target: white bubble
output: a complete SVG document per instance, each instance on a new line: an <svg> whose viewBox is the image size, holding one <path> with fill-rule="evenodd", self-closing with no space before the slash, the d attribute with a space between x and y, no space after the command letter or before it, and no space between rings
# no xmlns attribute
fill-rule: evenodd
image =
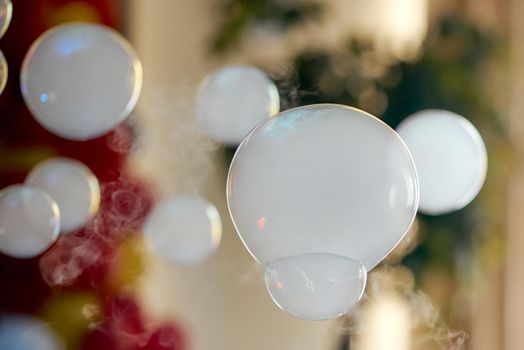
<svg viewBox="0 0 524 350"><path fill-rule="evenodd" d="M258 124L279 111L279 97L277 88L264 72L252 67L244 66L229 66L218 71L205 79L202 83L196 98L196 114L200 123L208 135L217 141L231 145L238 145L247 134Z"/></svg>
<svg viewBox="0 0 524 350"><path fill-rule="evenodd" d="M3 189L0 193L0 252L16 258L29 258L38 255L44 251L56 240L60 227L60 217L58 205L48 194L34 187L18 185L14 185Z"/></svg>
<svg viewBox="0 0 524 350"><path fill-rule="evenodd" d="M220 243L222 230L220 217L215 207L200 197L188 197L182 196L168 199L158 203L146 220L144 227L144 234L148 245L153 252L174 265L193 265L203 261L215 251Z"/></svg>
<svg viewBox="0 0 524 350"><path fill-rule="evenodd" d="M12 14L12 4L10 0L0 0L0 38L4 35L8 28L11 20Z"/></svg>
<svg viewBox="0 0 524 350"><path fill-rule="evenodd" d="M359 262L369 271L376 265L397 245L409 228L416 213L418 201L418 183L414 163L404 143L392 129L376 118L360 110L339 105L322 104L290 109L256 127L238 148L230 168L227 192L229 209L238 233L253 257L265 265L278 259L312 253L328 253L349 258Z"/></svg>
<svg viewBox="0 0 524 350"><path fill-rule="evenodd" d="M452 112L441 110L426 110L414 114L406 119L398 126L397 131L406 143L415 161L420 184L420 203L419 210L427 214L438 215L461 209L472 201L480 191L485 179L487 168L487 152L481 136L472 124L464 118Z"/></svg>
<svg viewBox="0 0 524 350"><path fill-rule="evenodd" d="M1 51L0 52L0 95L1 95L6 85L8 77L8 66L5 57Z"/></svg>
<svg viewBox="0 0 524 350"><path fill-rule="evenodd" d="M0 349L19 350L63 350L63 345L52 330L41 321L33 317L20 315L0 316Z"/></svg>
<svg viewBox="0 0 524 350"><path fill-rule="evenodd" d="M266 286L274 302L283 310L299 318L309 320L324 320L339 316L347 312L360 300L366 284L367 274L365 267L356 261L345 257L329 254L321 254L317 253L294 256L278 259L267 265L265 274Z"/></svg>
<svg viewBox="0 0 524 350"><path fill-rule="evenodd" d="M100 201L100 190L98 181L94 174L85 165L78 161L72 159L62 158L53 158L40 163L29 173L26 179L26 184L33 186L42 190L49 194L58 204L60 211L60 231L63 233L71 232L80 228L95 214L98 209Z"/></svg>
<svg viewBox="0 0 524 350"><path fill-rule="evenodd" d="M24 99L37 121L48 130L64 138L76 140L85 140L100 136L112 129L127 118L137 102L142 87L142 69L141 64L133 49L125 39L113 30L100 25L90 24L66 24L50 29L34 42L26 55L21 72L21 86Z"/></svg>

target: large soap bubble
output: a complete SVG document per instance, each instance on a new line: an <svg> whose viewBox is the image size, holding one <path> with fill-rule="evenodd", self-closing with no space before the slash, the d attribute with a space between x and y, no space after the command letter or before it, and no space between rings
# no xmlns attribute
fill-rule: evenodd
<svg viewBox="0 0 524 350"><path fill-rule="evenodd" d="M63 345L54 332L40 320L29 316L19 315L5 315L0 317L0 349L19 350L60 350L64 349Z"/></svg>
<svg viewBox="0 0 524 350"><path fill-rule="evenodd" d="M200 123L208 135L217 141L230 145L238 145L247 134L258 124L279 111L279 96L277 88L264 72L250 66L229 66L218 71L206 78L202 83L196 98L196 114Z"/></svg>
<svg viewBox="0 0 524 350"><path fill-rule="evenodd" d="M12 14L12 4L10 0L0 0L0 38L3 36L9 26L11 20Z"/></svg>
<svg viewBox="0 0 524 350"><path fill-rule="evenodd" d="M1 51L0 52L0 95L1 95L6 85L8 77L8 66L5 57Z"/></svg>
<svg viewBox="0 0 524 350"><path fill-rule="evenodd" d="M256 127L240 145L230 167L227 191L229 209L237 231L253 257L268 268L277 261L292 261L283 259L310 254L330 254L356 262L351 264L335 259L324 262L318 256L314 259L319 264L339 265L333 271L343 271L346 265L355 272L362 265L367 272L376 265L397 245L409 228L416 213L418 202L418 182L414 163L404 143L392 129L376 118L359 110L339 105L322 104L302 107L286 111ZM318 309L316 314L326 315L332 311L326 310L322 314ZM304 269L312 270L311 266L304 265Z"/></svg>
<svg viewBox="0 0 524 350"><path fill-rule="evenodd" d="M200 197L183 196L170 198L159 203L148 217L144 225L144 234L148 245L151 250L167 261L175 265L182 265L187 266L196 264L201 262L211 255L217 248L221 240L222 228L219 214L215 207Z"/></svg>
<svg viewBox="0 0 524 350"><path fill-rule="evenodd" d="M95 214L98 209L100 201L100 190L98 181L94 174L85 165L78 161L72 159L62 158L53 158L45 161L37 165L27 176L26 183L47 192L57 203L59 207L61 218L60 223L61 233L71 232L80 228Z"/></svg>
<svg viewBox="0 0 524 350"><path fill-rule="evenodd" d="M38 122L48 130L67 139L84 140L100 136L113 128L128 116L136 104L142 85L142 70L140 62L131 46L124 38L111 29L100 25L90 24L66 24L48 30L31 46L24 61L21 72L21 87L25 102Z"/></svg>
<svg viewBox="0 0 524 350"><path fill-rule="evenodd" d="M419 210L427 214L438 215L461 209L473 200L481 189L485 179L487 168L487 152L481 136L472 124L463 117L451 112L443 110L426 110L414 114L406 119L398 126L397 131L406 143L414 159L417 169L420 185L420 203Z"/></svg>
<svg viewBox="0 0 524 350"><path fill-rule="evenodd" d="M14 185L0 190L0 252L13 257L20 258L28 258L36 256L43 252L56 240L60 227L60 217L58 205L48 194L34 187L18 185Z"/></svg>

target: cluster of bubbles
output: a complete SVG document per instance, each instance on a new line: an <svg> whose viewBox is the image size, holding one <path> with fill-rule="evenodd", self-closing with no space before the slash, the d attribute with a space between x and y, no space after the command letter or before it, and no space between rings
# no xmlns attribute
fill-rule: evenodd
<svg viewBox="0 0 524 350"><path fill-rule="evenodd" d="M366 283L367 273L383 260L406 235L418 211L438 215L462 208L477 195L484 181L487 165L486 149L478 132L465 118L450 112L437 110L422 111L407 118L395 131L376 117L355 108L332 104L310 105L279 112L279 95L274 83L260 70L246 66L228 66L203 80L195 100L196 117L210 138L227 145L239 145L230 167L227 185L227 203L237 232L254 259L264 267L266 287L278 307L300 318L313 320L330 319L348 311L361 299ZM66 24L47 31L30 47L21 69L21 86L24 100L37 121L50 132L70 140L87 140L105 134L127 118L136 104L142 85L142 67L134 51L119 34L103 26L90 24ZM52 244L59 233L72 232L83 226L96 213L100 200L98 180L82 163L69 159L50 159L36 166L28 176L25 184L8 187L0 193L0 252L23 259L40 254ZM153 252L170 263L184 266L200 263L215 251L221 240L221 220L216 208L199 196L172 196L158 203L146 220L143 228L145 240Z"/></svg>
<svg viewBox="0 0 524 350"><path fill-rule="evenodd" d="M0 39L4 35L10 23L12 15L12 4L10 0L0 0ZM0 95L3 91L7 82L8 74L8 69L7 62L4 55L0 50Z"/></svg>
<svg viewBox="0 0 524 350"><path fill-rule="evenodd" d="M266 286L275 303L284 310L300 318L314 320L333 318L349 311L362 296L366 283L366 275L392 251L409 230L417 211L432 215L439 215L463 208L475 198L484 183L487 169L487 154L482 138L472 124L463 117L445 110L424 110L406 118L396 131L366 112L342 105L318 104L287 110L271 118L270 112L259 124L255 119L249 120L244 116L259 106L258 111L272 111L271 93L273 84L264 87L250 82L250 73L241 66L226 68L205 80L197 98L197 116L213 138L229 145L237 143L239 138L230 137L236 132L245 136L237 150L230 167L227 188L228 207L237 232L254 259L264 267ZM216 125L229 125L227 131ZM246 134L248 120L252 130ZM235 99L226 96L244 96Z"/></svg>
<svg viewBox="0 0 524 350"><path fill-rule="evenodd" d="M136 105L142 86L142 69L140 61L132 47L120 34L104 26L92 24L66 24L49 29L33 43L25 57L20 74L22 95L33 116L45 129L63 138L82 141L98 137L110 131L127 118ZM71 159L56 158L47 160L37 165L28 175L24 185L11 186L0 192L0 228L4 233L0 238L0 251L12 257L27 258L39 255L51 246L59 233L66 234L82 228L96 213L100 204L100 188L97 178L84 164ZM191 265L202 261L216 249L221 239L221 222L218 212L214 206L198 196L175 196L159 203L153 210L144 227L146 242L157 255L176 265ZM259 92L272 83L261 71L248 67L240 67L240 76L236 71L220 73L226 78L212 79L202 88L202 98L213 97L224 83L239 87L247 74L248 93ZM270 106L250 100L232 116L239 120L262 109L240 132L230 135L229 142L239 142L252 126L278 111L278 93L274 84L265 97ZM221 103L234 104L234 96L225 94L208 105L219 109ZM213 122L208 108L200 108L203 123ZM112 224L119 226L119 222L131 213L119 215ZM234 119L227 127L234 131ZM222 108L223 116L228 111Z"/></svg>
<svg viewBox="0 0 524 350"><path fill-rule="evenodd" d="M0 252L15 258L30 258L40 254L49 248L56 239L59 233L65 234L76 230L85 225L98 209L100 198L100 191L98 181L92 172L82 163L72 159L62 158L51 158L40 163L28 174L24 184L10 186L0 191L0 229L2 233L0 237Z"/></svg>
<svg viewBox="0 0 524 350"><path fill-rule="evenodd" d="M463 208L475 198L484 183L487 167L486 149L478 131L463 117L451 112L440 110L425 110L408 117L395 131L378 119L367 113L350 107L330 104L318 104L287 110L259 124L247 135L238 148L230 167L227 188L229 210L238 234L253 257L264 266L268 291L277 305L284 310L302 319L317 320L333 318L349 311L360 300L366 284L366 274L384 259L397 245L409 230L417 211L432 215L439 215Z"/></svg>

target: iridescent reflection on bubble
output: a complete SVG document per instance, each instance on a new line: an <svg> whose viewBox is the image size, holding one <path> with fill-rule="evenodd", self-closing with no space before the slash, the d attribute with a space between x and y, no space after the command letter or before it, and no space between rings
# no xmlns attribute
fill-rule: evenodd
<svg viewBox="0 0 524 350"><path fill-rule="evenodd" d="M5 57L1 51L0 52L0 95L1 95L6 85L8 77L8 66Z"/></svg>
<svg viewBox="0 0 524 350"><path fill-rule="evenodd" d="M12 4L10 0L0 0L0 38L4 35L8 28L11 20L12 14Z"/></svg>
<svg viewBox="0 0 524 350"><path fill-rule="evenodd" d="M337 317L347 312L360 300L366 284L367 274L365 267L356 261L340 256L329 254L319 254L307 254L278 259L266 266L265 278L267 289L275 303L282 309L299 318L310 320L322 320Z"/></svg>
<svg viewBox="0 0 524 350"><path fill-rule="evenodd" d="M15 258L28 258L36 256L43 252L56 240L60 227L60 217L58 205L48 194L34 187L18 185L14 185L3 189L0 193L0 252Z"/></svg>

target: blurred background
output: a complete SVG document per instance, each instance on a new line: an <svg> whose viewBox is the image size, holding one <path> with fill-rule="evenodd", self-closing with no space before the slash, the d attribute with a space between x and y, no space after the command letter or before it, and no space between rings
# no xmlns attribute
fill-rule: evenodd
<svg viewBox="0 0 524 350"><path fill-rule="evenodd" d="M34 314L55 331L69 349L323 349L424 350L429 349L520 350L524 341L524 281L523 274L524 258L524 217L520 212L524 202L524 26L524 2L515 0L158 0L14 0L12 24L0 44L10 67L9 83L0 98L0 184L4 187L21 181L36 163L55 154L82 160L98 177L102 186L102 210L105 205L131 219L108 245L88 246L75 257L67 249L78 245L85 232L63 237L41 257L21 261L0 255L0 312ZM355 106L376 115L394 128L411 113L428 108L448 109L467 117L479 130L488 148L489 168L485 186L475 201L460 211L440 216L418 215L414 226L400 246L370 274L366 296L356 312L332 321L301 321L279 310L267 295L261 271L240 242L230 221L225 198L225 181L233 150L213 143L198 129L193 113L194 95L200 81L210 72L232 63L251 64L267 72L279 88L282 110L311 103L330 102ZM46 28L72 20L107 24L124 34L136 49L144 67L144 85L138 106L129 120L108 135L83 143L63 140L47 132L32 119L21 98L17 73L28 47ZM197 267L172 267L144 250L140 234L141 221L158 194L191 193L198 191L219 208L224 227L222 243L215 255ZM57 283L56 268L67 270Z"/></svg>

